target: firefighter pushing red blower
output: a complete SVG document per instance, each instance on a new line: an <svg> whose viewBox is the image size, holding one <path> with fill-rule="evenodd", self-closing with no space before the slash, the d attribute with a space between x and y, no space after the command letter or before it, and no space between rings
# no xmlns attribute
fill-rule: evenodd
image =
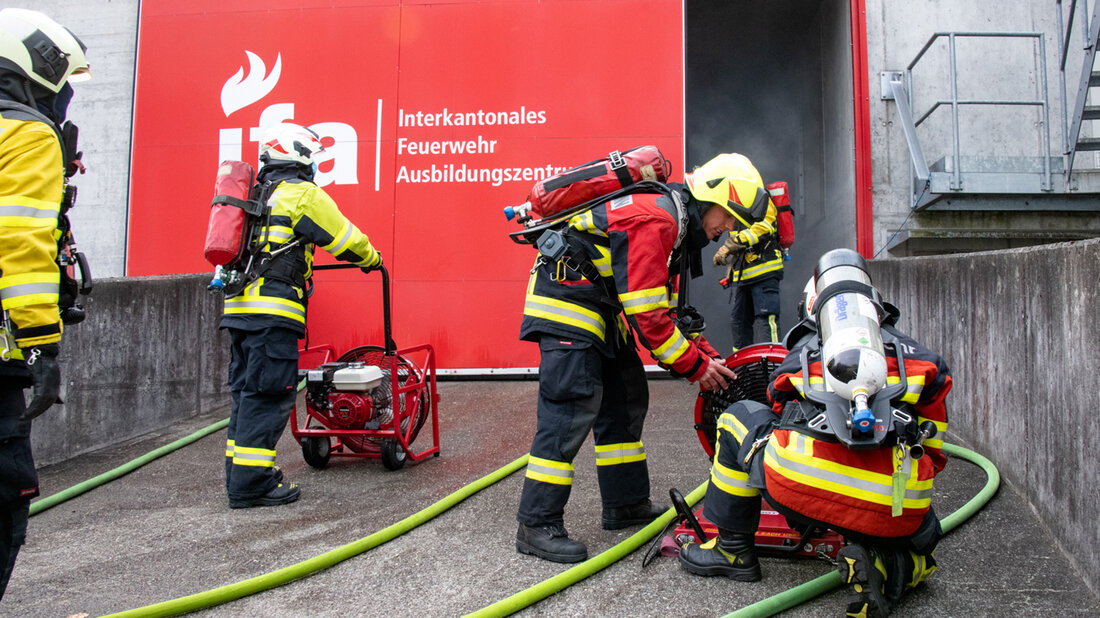
<svg viewBox="0 0 1100 618"><path fill-rule="evenodd" d="M218 268L211 287L225 293L225 307L220 327L229 330L232 345L229 378L233 404L228 429L225 455L226 487L230 508L282 505L296 501L301 493L297 485L285 481L275 464L276 446L295 403L298 368L298 340L305 336L306 304L310 291L314 248L319 245L338 259L368 272L382 268L382 258L362 232L342 214L333 200L313 180L317 169L316 157L323 149L319 135L310 128L283 122L265 130L260 153L261 167L253 183L250 166L240 162L225 162L219 169L204 255Z"/></svg>

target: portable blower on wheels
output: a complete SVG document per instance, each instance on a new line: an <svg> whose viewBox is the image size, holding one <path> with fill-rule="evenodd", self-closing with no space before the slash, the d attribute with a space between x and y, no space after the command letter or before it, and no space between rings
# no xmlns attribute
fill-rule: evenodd
<svg viewBox="0 0 1100 618"><path fill-rule="evenodd" d="M305 396L306 412L299 425L297 405L292 411L291 433L301 446L304 460L314 468L325 469L332 455L380 459L387 470L401 469L407 460L418 461L440 453L434 349L426 344L398 350L391 335L389 271L381 267L385 347L366 345L352 348L331 362L325 362L313 369L299 370L299 377L305 380ZM432 446L416 452L410 447L429 418L431 422ZM315 266L314 270L344 268L343 264ZM322 346L328 354L332 356L331 347Z"/></svg>
<svg viewBox="0 0 1100 618"><path fill-rule="evenodd" d="M744 399L770 405L767 392L771 374L783 361L789 351L782 345L773 343L761 343L742 348L726 359L725 364L738 375L725 390L700 391L695 406L695 431L708 458L714 458L718 417L731 405ZM762 505L760 521L756 536L756 549L763 553L808 557L825 556L834 557L845 544L842 536L830 530L810 529L796 530L791 528L785 518L764 501ZM670 490L670 498L679 512L681 524L675 530L674 537L680 546L685 542L703 542L717 534L717 527L703 517L701 508L693 514L677 490Z"/></svg>

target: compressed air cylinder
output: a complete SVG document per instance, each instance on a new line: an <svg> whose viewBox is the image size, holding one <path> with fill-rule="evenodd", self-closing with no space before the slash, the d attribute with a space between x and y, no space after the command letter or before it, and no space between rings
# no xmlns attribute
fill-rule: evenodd
<svg viewBox="0 0 1100 618"><path fill-rule="evenodd" d="M856 403L855 428L868 432L873 419L867 409L867 400L886 385L887 367L880 329L880 318L878 308L870 296L871 282L862 257L852 250L838 249L827 253L820 258L815 274L817 297L814 308L822 342L823 373L827 388Z"/></svg>

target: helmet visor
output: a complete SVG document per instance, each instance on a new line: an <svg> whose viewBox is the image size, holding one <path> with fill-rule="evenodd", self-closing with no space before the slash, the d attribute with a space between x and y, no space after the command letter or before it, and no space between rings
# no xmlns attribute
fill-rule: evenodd
<svg viewBox="0 0 1100 618"><path fill-rule="evenodd" d="M73 71L67 80L71 83L77 83L91 80L91 73L89 67L82 67Z"/></svg>

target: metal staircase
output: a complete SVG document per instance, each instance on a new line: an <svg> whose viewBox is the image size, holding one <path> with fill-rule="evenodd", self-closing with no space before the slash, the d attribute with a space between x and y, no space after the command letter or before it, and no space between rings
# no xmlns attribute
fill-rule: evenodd
<svg viewBox="0 0 1100 618"><path fill-rule="evenodd" d="M1046 47L1046 34L1039 32L935 32L903 71L885 71L880 75L881 99L894 100L909 149L914 171L911 206L912 210L997 211L1057 209L1067 211L1100 212L1100 169L1082 167L1078 152L1100 152L1100 138L1086 122L1100 120L1100 105L1089 105L1089 90L1100 85L1100 72L1092 71L1100 36L1100 0L1095 0L1090 19L1086 0L1069 0L1068 17L1062 0L1055 0L1058 6L1059 69L1061 90L1063 148L1061 154L1052 154ZM959 39L1028 39L1032 41L1032 58L1019 60L1021 84L1011 91L1035 95L1029 98L959 98ZM961 142L959 112L963 106L981 106L991 113L1010 108L1030 107L1036 109L1035 142L1021 139L1021 143L1039 143L1038 151L1024 156L985 152L965 152ZM928 109L918 114L913 109L913 71L934 45L945 41L950 94L933 102ZM940 108L950 112L950 145L943 157L928 163L916 130ZM1080 58L1082 69L1076 93L1067 95L1067 64ZM1078 37L1069 36L1076 22L1081 29ZM964 59L972 64L983 59L971 57ZM1073 110L1068 110L1068 100L1073 99ZM1083 41L1078 48L1070 41ZM925 88L922 93L943 88ZM1002 58L1001 62L1013 62L1012 58Z"/></svg>
<svg viewBox="0 0 1100 618"><path fill-rule="evenodd" d="M1087 104L1091 88L1100 86L1100 72L1094 71L1094 64L1100 32L1100 2L1094 3L1093 12L1090 21L1087 9L1087 0L1082 0L1081 23L1084 54L1072 118L1072 124L1067 126L1065 143L1066 159L1065 173L1068 177L1073 171L1077 151L1100 151L1100 137L1080 137L1082 126L1085 121L1100 120L1100 106ZM1063 92L1065 102L1065 72L1071 46L1073 25L1077 12L1077 0L1071 0L1068 19L1065 19L1061 0L1056 0L1058 5L1059 27L1060 67L1062 72Z"/></svg>

